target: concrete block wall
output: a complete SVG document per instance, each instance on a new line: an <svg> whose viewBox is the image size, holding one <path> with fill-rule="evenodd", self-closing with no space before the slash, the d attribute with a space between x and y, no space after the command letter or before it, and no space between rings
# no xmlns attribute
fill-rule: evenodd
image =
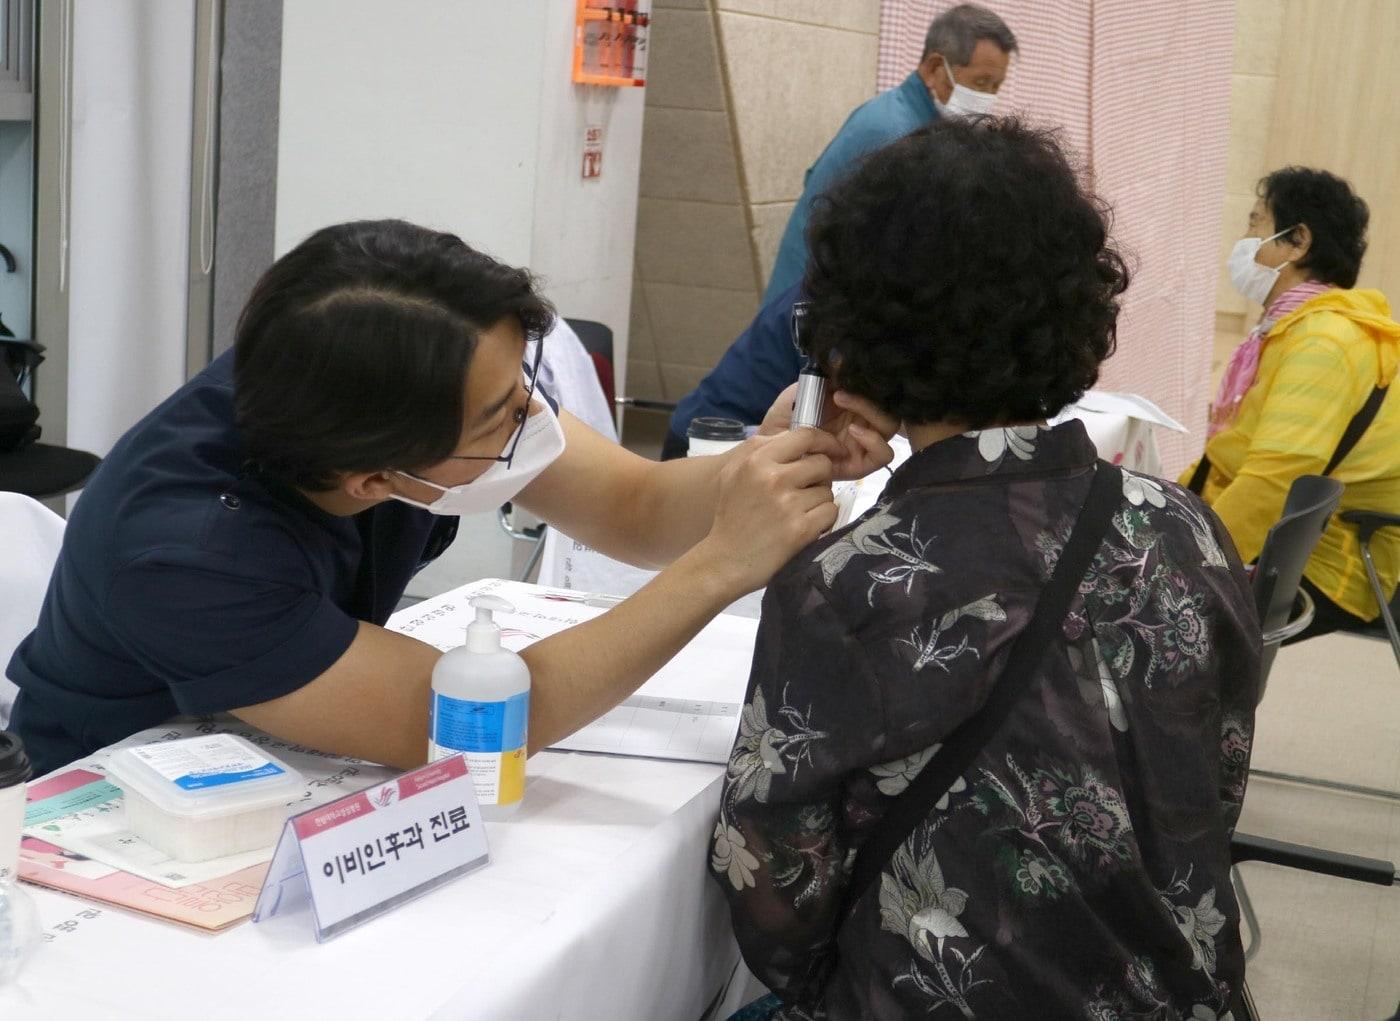
<svg viewBox="0 0 1400 1021"><path fill-rule="evenodd" d="M879 0L658 0L654 5L643 142L627 375L630 395L675 400L693 388L753 317L788 216L802 189L803 175L853 109L875 93Z"/></svg>

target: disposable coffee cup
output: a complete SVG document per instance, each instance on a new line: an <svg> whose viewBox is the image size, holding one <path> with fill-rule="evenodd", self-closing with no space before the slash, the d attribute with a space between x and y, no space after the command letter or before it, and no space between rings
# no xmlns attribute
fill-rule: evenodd
<svg viewBox="0 0 1400 1021"><path fill-rule="evenodd" d="M19 850L24 822L26 798L26 783L32 775L32 770L22 742L18 736L6 731L0 731L0 883L11 882L17 878Z"/></svg>
<svg viewBox="0 0 1400 1021"><path fill-rule="evenodd" d="M688 456L706 456L723 454L743 442L746 437L745 427L740 421L726 418L705 416L693 419L687 429L688 445Z"/></svg>

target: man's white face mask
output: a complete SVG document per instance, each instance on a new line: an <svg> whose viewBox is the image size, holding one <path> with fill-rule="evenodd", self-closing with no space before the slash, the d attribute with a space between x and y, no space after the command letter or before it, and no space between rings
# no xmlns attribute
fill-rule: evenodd
<svg viewBox="0 0 1400 1021"><path fill-rule="evenodd" d="M957 83L954 76L951 63L944 57L944 67L952 86L952 92L946 104L938 101L937 96L933 96L936 107L942 115L956 117L968 117L989 115L994 108L996 97L994 93L981 92Z"/></svg>
<svg viewBox="0 0 1400 1021"><path fill-rule="evenodd" d="M398 494L392 496L399 501L441 515L466 515L491 512L510 501L562 454L565 448L565 436L556 415L544 400L532 400L532 412L523 424L510 461L498 460L476 479L463 485L446 487L399 470L394 473L439 491L441 495L430 503L423 503Z"/></svg>

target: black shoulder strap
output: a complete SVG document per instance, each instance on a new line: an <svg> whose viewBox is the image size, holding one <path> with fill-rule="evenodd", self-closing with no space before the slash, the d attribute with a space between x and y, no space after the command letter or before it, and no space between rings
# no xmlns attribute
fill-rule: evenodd
<svg viewBox="0 0 1400 1021"><path fill-rule="evenodd" d="M1374 420L1388 392L1388 387L1376 386L1362 407L1350 420L1330 459L1321 473L1324 477L1330 475L1355 446ZM1208 456L1203 454L1187 485L1187 489L1200 496L1211 466Z"/></svg>
<svg viewBox="0 0 1400 1021"><path fill-rule="evenodd" d="M1013 643L1004 671L981 710L958 726L902 795L895 800L858 852L846 894L844 918L885 868L891 858L1001 727L1014 704L1031 684L1044 657L1053 644L1059 629L1122 500L1122 470L1100 460L1086 501L1048 582L1039 597L1030 622Z"/></svg>
<svg viewBox="0 0 1400 1021"><path fill-rule="evenodd" d="M1373 390L1362 407L1350 421L1322 474L1327 477L1352 450L1375 418L1389 389L1376 386Z"/></svg>
<svg viewBox="0 0 1400 1021"><path fill-rule="evenodd" d="M1187 488L1198 496L1202 495L1205 482L1209 474L1211 463L1208 456L1203 452L1195 470L1187 484Z"/></svg>

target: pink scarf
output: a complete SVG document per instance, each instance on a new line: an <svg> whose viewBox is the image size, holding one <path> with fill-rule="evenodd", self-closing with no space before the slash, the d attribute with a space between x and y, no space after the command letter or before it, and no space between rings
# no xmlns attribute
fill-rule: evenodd
<svg viewBox="0 0 1400 1021"><path fill-rule="evenodd" d="M1288 290L1268 306L1259 322L1246 339L1232 354L1210 409L1208 429L1208 439L1233 423L1244 397L1255 381L1264 338L1276 323L1309 300L1332 289L1331 285L1308 280Z"/></svg>

